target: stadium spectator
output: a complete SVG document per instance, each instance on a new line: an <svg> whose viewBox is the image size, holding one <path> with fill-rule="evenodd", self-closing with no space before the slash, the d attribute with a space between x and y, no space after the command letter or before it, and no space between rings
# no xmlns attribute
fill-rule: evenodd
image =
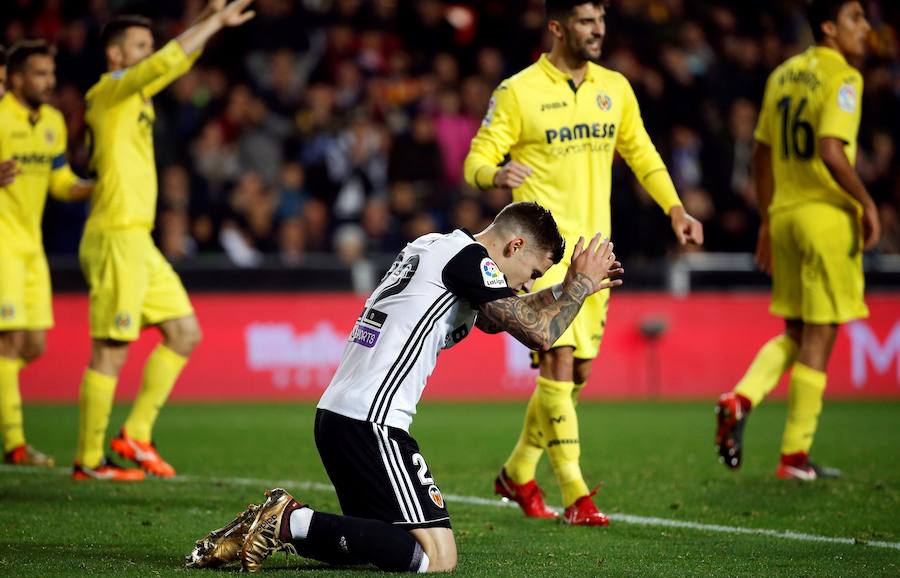
<svg viewBox="0 0 900 578"><path fill-rule="evenodd" d="M503 77L534 62L544 48L543 1L482 3L471 0L449 3L434 0L402 2L260 1L254 23L209 46L198 67L155 100L159 164L186 164L202 210L191 209L191 233L201 251L216 251L224 196L245 170L258 170L276 186L281 164L299 160L305 168L307 193L325 204L326 227L307 250L330 250L333 227L346 220L360 222L357 210L332 222L341 184L331 181L325 159L335 140L360 113L369 123L386 128L384 160L392 167L414 130L416 117L432 116L441 153L440 199L432 199L418 210L435 210L443 226L465 187L457 158L462 133L476 127L487 107L487 96ZM733 116L757 114L765 77L778 63L807 46L809 30L802 18L803 0L764 0L749 6L724 0L666 3L633 0L610 5L609 24L621 33L607 40L603 62L626 76L636 92L648 131L668 162L680 138L677 124L698 130L704 189L715 206L706 223L711 232L706 251L752 251L755 219L753 204L739 199L730 184L728 156L742 164L739 147L732 147ZM99 30L116 6L108 2L71 3L19 0L4 7L0 19L0 44L49 33L60 49L59 105L66 116L71 138L70 160L78 171L87 163L82 107L74 103L96 79L104 64L98 54ZM900 3L876 1L869 43L872 55L861 69L866 85L860 134L860 175L885 212L900 210L897 152L900 118L895 80L900 60L896 22L900 21ZM637 218L633 204L640 186L621 162L615 171L614 220L633 222L633 229L616 228L622 256L651 256L676 248L668 237ZM45 243L50 252L74 253L80 212L49 203ZM142 3L163 34L176 35L195 17L201 2ZM447 15L460 6L475 19L462 25ZM391 213L391 236L399 239L405 219ZM390 171L382 193L394 184ZM878 250L892 252L891 243L884 242Z"/></svg>

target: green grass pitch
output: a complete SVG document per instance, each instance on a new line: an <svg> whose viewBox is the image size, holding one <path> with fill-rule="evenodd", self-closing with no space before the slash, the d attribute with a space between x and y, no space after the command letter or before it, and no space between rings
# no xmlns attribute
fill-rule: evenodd
<svg viewBox="0 0 900 578"><path fill-rule="evenodd" d="M630 523L620 517L608 528L572 528L550 521L526 520L516 508L448 500L459 549L458 576L899 576L900 568L900 403L826 403L813 456L820 462L844 469L844 479L808 484L773 479L785 410L783 403L761 406L748 421L744 468L730 473L716 461L712 445L714 421L711 403L581 403L582 465L589 484L603 483L597 502L605 512L743 528L780 530L856 540L853 544L790 540L782 537ZM182 558L205 532L224 523L251 501L261 501L265 487L279 483L320 510L338 509L312 441L312 404L172 405L164 409L156 428L157 445L183 477L176 481L153 480L131 485L71 481L65 469L43 472L0 467L0 576L110 576L207 575L210 571L182 569ZM492 499L492 481L518 434L524 404L430 404L422 405L412 430L444 495ZM73 454L77 428L77 408L70 406L29 406L25 411L28 440L67 467ZM328 569L317 563L279 554L267 561L264 576L327 576L371 573L372 569ZM551 505L559 505L560 497L545 459L537 474ZM116 407L111 421L110 435L124 418L127 407ZM872 542L893 543L895 547L873 547Z"/></svg>

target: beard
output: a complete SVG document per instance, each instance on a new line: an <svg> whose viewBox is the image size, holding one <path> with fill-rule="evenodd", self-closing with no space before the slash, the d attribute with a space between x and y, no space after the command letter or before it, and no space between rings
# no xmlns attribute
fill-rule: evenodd
<svg viewBox="0 0 900 578"><path fill-rule="evenodd" d="M47 102L47 98L43 97L42 93L38 92L29 92L25 91L23 95L24 99L29 107L35 110L39 109L41 106Z"/></svg>
<svg viewBox="0 0 900 578"><path fill-rule="evenodd" d="M577 57L580 61L587 62L598 63L602 54L602 50L597 50L596 55L592 53L591 48L584 44L580 45L576 45L570 41L568 47L571 54Z"/></svg>

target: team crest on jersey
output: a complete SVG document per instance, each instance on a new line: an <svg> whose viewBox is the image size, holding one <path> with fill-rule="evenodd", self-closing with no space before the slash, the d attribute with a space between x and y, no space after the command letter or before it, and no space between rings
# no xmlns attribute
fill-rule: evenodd
<svg viewBox="0 0 900 578"><path fill-rule="evenodd" d="M846 112L853 113L857 111L858 95L856 89L852 84L846 83L840 87L838 94L838 106Z"/></svg>
<svg viewBox="0 0 900 578"><path fill-rule="evenodd" d="M49 129L45 131L45 139L48 144L52 144L55 140L55 133L51 130Z"/></svg>
<svg viewBox="0 0 900 578"><path fill-rule="evenodd" d="M596 101L598 106L603 112L609 111L612 107L612 101L608 94L602 92L597 93Z"/></svg>
<svg viewBox="0 0 900 578"><path fill-rule="evenodd" d="M507 285L505 277L491 258L484 258L481 262L480 267L484 285L489 288L498 288L507 287Z"/></svg>
<svg viewBox="0 0 900 578"><path fill-rule="evenodd" d="M429 496L433 503L439 508L444 509L444 502L440 489L435 485L431 485L428 490Z"/></svg>
<svg viewBox="0 0 900 578"><path fill-rule="evenodd" d="M4 304L0 306L0 319L4 320L8 320L12 319L15 315L15 307L11 304Z"/></svg>
<svg viewBox="0 0 900 578"><path fill-rule="evenodd" d="M115 315L114 321L115 327L120 330L127 330L131 325L131 317L129 313L121 312Z"/></svg>

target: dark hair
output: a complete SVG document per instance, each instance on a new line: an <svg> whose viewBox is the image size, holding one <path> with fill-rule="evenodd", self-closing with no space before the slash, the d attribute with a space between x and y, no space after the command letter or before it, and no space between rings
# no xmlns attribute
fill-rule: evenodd
<svg viewBox="0 0 900 578"><path fill-rule="evenodd" d="M839 13L844 4L853 0L810 0L807 5L807 18L812 30L813 36L816 42L820 42L824 40L824 33L822 30L822 23L829 21L836 21Z"/></svg>
<svg viewBox="0 0 900 578"><path fill-rule="evenodd" d="M7 59L8 75L11 76L16 73L24 70L27 61L31 56L38 55L48 56L52 58L55 54L54 48L44 40L38 39L36 40L23 40L13 45L7 54Z"/></svg>
<svg viewBox="0 0 900 578"><path fill-rule="evenodd" d="M138 15L121 15L113 18L104 26L101 35L101 42L104 49L113 43L119 42L127 29L135 27L144 28L152 31L152 21L148 18Z"/></svg>
<svg viewBox="0 0 900 578"><path fill-rule="evenodd" d="M7 61L7 57L5 48L1 45L0 46L0 66L6 66Z"/></svg>
<svg viewBox="0 0 900 578"><path fill-rule="evenodd" d="M553 263L559 263L563 256L565 248L565 242L550 211L535 202L516 202L508 205L501 210L494 220L494 224L499 228L505 230L514 230L530 237L534 240L538 248L551 252Z"/></svg>
<svg viewBox="0 0 900 578"><path fill-rule="evenodd" d="M560 20L565 18L570 15L576 6L590 3L596 6L606 7L608 4L608 0L545 0L545 12L548 20Z"/></svg>

